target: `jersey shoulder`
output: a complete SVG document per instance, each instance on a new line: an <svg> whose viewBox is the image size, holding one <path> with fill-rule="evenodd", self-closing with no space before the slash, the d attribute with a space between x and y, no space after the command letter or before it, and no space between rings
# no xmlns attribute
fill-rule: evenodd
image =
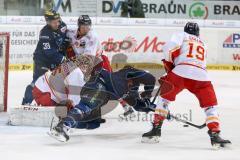
<svg viewBox="0 0 240 160"><path fill-rule="evenodd" d="M90 40L97 40L98 38L97 34L95 34L97 33L92 30L91 30L87 33L86 38L88 38Z"/></svg>
<svg viewBox="0 0 240 160"><path fill-rule="evenodd" d="M182 43L185 37L186 37L186 33L184 32L177 32L173 34L170 40L172 42L180 46Z"/></svg>
<svg viewBox="0 0 240 160"><path fill-rule="evenodd" d="M65 22L61 21L60 24L59 29L62 33L66 33L67 31L67 26Z"/></svg>
<svg viewBox="0 0 240 160"><path fill-rule="evenodd" d="M47 25L43 27L40 32L39 39L51 40L49 39L51 39L53 35L52 36L52 32Z"/></svg>
<svg viewBox="0 0 240 160"><path fill-rule="evenodd" d="M76 30L72 29L68 29L66 33L67 37L73 39L71 38L75 38L77 34L77 30L75 29Z"/></svg>

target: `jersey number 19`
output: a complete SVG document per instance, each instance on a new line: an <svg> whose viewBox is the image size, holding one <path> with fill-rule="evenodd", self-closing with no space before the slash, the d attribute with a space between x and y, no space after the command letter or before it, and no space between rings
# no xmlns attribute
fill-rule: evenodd
<svg viewBox="0 0 240 160"><path fill-rule="evenodd" d="M204 58L205 49L200 45L194 45L194 43L189 43L189 53L187 55L188 58L194 58L195 55L196 59L201 60L199 61L204 61L205 56ZM194 56L193 50L193 48L194 50L196 46L196 53Z"/></svg>

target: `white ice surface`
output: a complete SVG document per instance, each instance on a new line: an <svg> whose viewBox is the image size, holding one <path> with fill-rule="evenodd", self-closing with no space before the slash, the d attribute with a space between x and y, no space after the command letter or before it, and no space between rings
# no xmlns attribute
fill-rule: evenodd
<svg viewBox="0 0 240 160"><path fill-rule="evenodd" d="M128 121L120 122L119 119L107 119L107 123L103 124L99 129L87 131L85 130L78 130L73 133L69 142L65 143L61 143L54 140L47 136L48 128L31 127L9 126L6 125L7 117L7 113L0 113L0 160L26 160L30 159L37 160L92 160L100 159L107 160L146 160L150 159L169 160L188 160L192 159L197 160L240 160L240 72L220 71L210 71L216 91L219 103L219 109L222 125L222 136L231 140L233 144L231 149L227 149L215 151L211 149L209 139L206 128L200 130L190 127L183 127L181 123L177 122L166 122L163 128L161 142L158 144L141 144L141 134L150 129L150 122L135 121L133 122ZM178 96L176 101L171 106L172 113L189 113L190 109L192 112L192 120L194 123L201 124L204 122L204 115L202 111L198 106L197 98L185 91ZM9 83L9 96L8 101L10 107L20 104L24 91L26 85L31 82L32 72L10 72ZM122 112L121 108L108 115L110 117L117 117L117 113Z"/></svg>

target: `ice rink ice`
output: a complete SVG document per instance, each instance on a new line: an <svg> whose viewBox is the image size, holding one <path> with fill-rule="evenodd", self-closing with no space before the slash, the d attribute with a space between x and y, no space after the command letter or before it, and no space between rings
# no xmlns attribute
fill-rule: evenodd
<svg viewBox="0 0 240 160"><path fill-rule="evenodd" d="M219 110L222 126L222 137L231 140L232 144L231 148L219 150L213 150L210 145L210 141L207 132L206 128L200 130L190 127L183 127L183 124L174 121L165 123L163 127L162 136L159 144L145 144L141 143L141 134L147 131L151 128L152 123L135 119L134 121L119 121L118 114L122 112L122 108L118 108L106 116L108 118L106 123L96 130L75 130L71 135L70 141L66 143L61 143L49 137L46 133L49 129L48 128L15 126L7 126L6 124L8 117L7 113L0 113L0 159L5 160L97 160L240 160L240 73L229 71L208 71L211 77L217 94L219 105ZM193 123L202 124L205 118L203 112L199 106L196 98L188 92L184 91L177 97L177 101L171 104L170 108L173 114L185 114L190 116L190 111ZM10 72L9 83L9 96L8 98L9 106L12 107L20 104L25 90L25 86L31 82L33 72L27 71L15 72ZM115 117L115 119L111 119L108 117Z"/></svg>

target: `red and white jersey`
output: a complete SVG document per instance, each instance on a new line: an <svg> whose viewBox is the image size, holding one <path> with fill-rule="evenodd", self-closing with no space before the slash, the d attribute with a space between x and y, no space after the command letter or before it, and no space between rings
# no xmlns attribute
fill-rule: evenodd
<svg viewBox="0 0 240 160"><path fill-rule="evenodd" d="M163 48L164 54L164 58L165 60L173 63L175 67L172 71L173 72L178 75L185 78L201 81L209 81L209 78L206 69L206 57L207 55L206 50L206 46L202 40L198 37L187 33L186 32L182 32L180 33L174 34L171 38L171 40L165 44Z"/></svg>
<svg viewBox="0 0 240 160"><path fill-rule="evenodd" d="M36 87L42 92L49 92L51 95L51 99L57 103L60 103L67 100L71 100L73 102L73 106L74 106L80 102L80 93L81 89L85 83L84 78L84 76L81 70L77 67L76 67L70 71L64 71L58 68L52 72L46 72L43 76L39 77L35 84Z"/></svg>
<svg viewBox="0 0 240 160"><path fill-rule="evenodd" d="M96 34L91 30L84 36L80 38L77 33L78 33L78 30L68 30L67 33L67 37L70 38L70 43L76 55L85 54L87 54L95 56L101 55L102 51L101 45L99 40Z"/></svg>

